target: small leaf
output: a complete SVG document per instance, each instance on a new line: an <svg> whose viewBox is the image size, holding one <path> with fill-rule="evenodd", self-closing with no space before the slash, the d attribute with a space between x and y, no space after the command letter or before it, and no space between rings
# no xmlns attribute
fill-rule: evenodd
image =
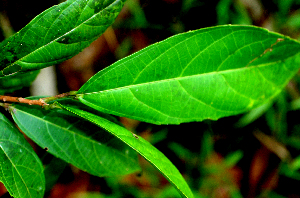
<svg viewBox="0 0 300 198"><path fill-rule="evenodd" d="M22 89L24 87L29 87L31 84L35 79L39 73L39 69L35 71L29 72L25 74L16 75L0 78L0 95L4 95L6 93L10 93L16 90Z"/></svg>
<svg viewBox="0 0 300 198"><path fill-rule="evenodd" d="M110 134L104 131L97 126L62 109L46 110L36 106L32 106L17 104L11 107L13 117L16 123L25 134L43 148L47 149L49 153L68 162L81 169L97 176L112 176L129 174L140 170L137 160L137 155L135 151L119 140ZM74 105L81 105L77 101ZM68 100L69 104L73 102Z"/></svg>
<svg viewBox="0 0 300 198"><path fill-rule="evenodd" d="M300 44L296 41L278 34L270 32L264 29L250 26L230 26L226 25L198 30L176 35L161 42L152 45L138 52L115 63L109 67L99 72L80 88L77 96L80 101L89 106L103 112L156 124L178 124L184 122L201 121L205 119L216 119L245 112L270 100L277 95L298 70L300 60L298 54L300 50Z"/></svg>
<svg viewBox="0 0 300 198"><path fill-rule="evenodd" d="M123 127L102 117L96 115L82 110L77 108L59 104L63 108L81 117L86 119L95 124L106 130L128 145L135 150L148 161L168 179L168 180L178 191L182 197L187 197L191 198L194 197L189 187L182 176L178 170L162 153L141 137L134 134Z"/></svg>
<svg viewBox="0 0 300 198"><path fill-rule="evenodd" d="M6 117L2 114L0 114L0 179L4 184L10 194L11 195L16 198L41 198L44 196L45 186L45 180L43 172L43 167L41 162L36 154L30 145L23 136Z"/></svg>
<svg viewBox="0 0 300 198"><path fill-rule="evenodd" d="M17 73L40 69L63 61L70 58L78 53L97 38L112 24L122 8L125 0L69 0L54 7L52 7L43 12L35 18L26 26L20 31L0 44L0 77Z"/></svg>

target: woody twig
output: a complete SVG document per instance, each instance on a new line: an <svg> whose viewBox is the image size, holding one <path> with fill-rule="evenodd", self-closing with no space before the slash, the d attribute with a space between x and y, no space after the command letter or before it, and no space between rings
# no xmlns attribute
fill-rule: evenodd
<svg viewBox="0 0 300 198"><path fill-rule="evenodd" d="M74 96L76 95L76 91L70 91L72 92L65 93L50 97L42 98L41 98L38 100L33 100L20 97L5 96L1 95L0 96L0 101L2 101L5 103L24 103L30 105L34 105L43 106L41 107L49 106L48 102L50 102L57 99L62 98L68 97L70 96Z"/></svg>
<svg viewBox="0 0 300 198"><path fill-rule="evenodd" d="M0 95L0 101L11 103L24 103L30 105L37 105L41 106L48 105L43 99L35 100L26 99L21 97L4 96Z"/></svg>

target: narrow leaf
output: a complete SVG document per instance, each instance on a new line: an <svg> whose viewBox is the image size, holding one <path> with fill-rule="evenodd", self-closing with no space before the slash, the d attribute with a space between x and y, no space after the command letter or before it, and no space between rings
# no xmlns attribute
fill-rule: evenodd
<svg viewBox="0 0 300 198"><path fill-rule="evenodd" d="M55 156L62 159L91 174L98 176L109 176L124 175L138 171L140 168L137 161L137 155L135 151L119 140L110 134L107 133L97 126L62 109L48 110L41 109L40 107L17 104L11 107L14 120L23 132L40 146Z"/></svg>
<svg viewBox="0 0 300 198"><path fill-rule="evenodd" d="M197 30L177 35L155 44L117 62L93 76L78 92L78 99L85 104L100 111L156 124L178 124L183 122L200 121L206 119L211 119L215 120L221 117L239 114L269 101L277 95L297 71L299 67L299 58L300 44L296 41L278 34L270 32L264 29L251 26L231 26L227 25Z"/></svg>
<svg viewBox="0 0 300 198"><path fill-rule="evenodd" d="M41 162L36 154L33 149L23 136L6 117L2 114L0 114L0 179L3 183L10 194L11 195L16 198L41 198L44 196L45 186L45 180L43 172L43 167Z"/></svg>
<svg viewBox="0 0 300 198"><path fill-rule="evenodd" d="M54 7L52 7L43 12L35 18L26 26L20 31L0 44L0 77L17 73L43 68L63 61L70 58L79 52L102 34L114 21L121 9L125 0L69 0Z"/></svg>
<svg viewBox="0 0 300 198"><path fill-rule="evenodd" d="M182 176L178 170L162 153L141 137L134 134L123 127L112 122L104 118L77 108L59 104L63 108L81 117L86 119L95 124L106 130L128 145L135 150L148 161L167 178L170 183L176 188L183 197L187 197L192 198L193 195L189 187Z"/></svg>

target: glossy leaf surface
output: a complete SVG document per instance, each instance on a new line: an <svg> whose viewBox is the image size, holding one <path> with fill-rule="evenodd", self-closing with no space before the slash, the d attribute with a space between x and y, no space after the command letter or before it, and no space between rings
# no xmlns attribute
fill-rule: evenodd
<svg viewBox="0 0 300 198"><path fill-rule="evenodd" d="M39 107L17 104L11 107L14 120L23 132L40 146L47 149L53 155L64 160L85 171L97 176L109 176L124 175L138 171L140 168L137 161L137 155L135 151L113 136L97 126L83 119L78 117L67 111L61 109L45 110ZM76 106L81 104L75 103Z"/></svg>
<svg viewBox="0 0 300 198"><path fill-rule="evenodd" d="M42 68L59 63L75 55L97 38L112 24L123 6L125 0L70 0L52 7L43 12L35 18L26 26L20 31L0 44L0 77L13 74Z"/></svg>
<svg viewBox="0 0 300 198"><path fill-rule="evenodd" d="M189 187L180 173L176 167L158 150L148 142L141 137L138 136L129 131L125 128L121 126L102 117L90 113L77 108L72 107L64 105L60 105L60 106L77 115L88 120L93 123L103 128L128 145L135 150L148 161L167 178L170 183L178 190L182 197L186 197L190 198L194 197Z"/></svg>
<svg viewBox="0 0 300 198"><path fill-rule="evenodd" d="M78 97L81 102L100 111L156 124L178 124L183 122L200 121L206 119L211 119L215 120L221 117L239 114L271 100L277 95L297 71L299 67L299 58L300 44L296 41L278 34L270 32L264 29L250 26L232 26L228 25L202 29L181 34L169 38L161 42L152 45L138 52L115 63L92 77L78 92Z"/></svg>
<svg viewBox="0 0 300 198"><path fill-rule="evenodd" d="M8 191L13 197L18 198L41 198L44 196L45 186L45 180L43 172L43 166L41 162L31 146L25 139L23 135L19 131L4 115L0 113L0 180L5 186Z"/></svg>

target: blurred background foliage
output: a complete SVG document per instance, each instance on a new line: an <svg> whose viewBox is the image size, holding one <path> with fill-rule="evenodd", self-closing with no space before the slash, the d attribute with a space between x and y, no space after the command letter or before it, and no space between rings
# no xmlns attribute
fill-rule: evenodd
<svg viewBox="0 0 300 198"><path fill-rule="evenodd" d="M199 123L188 123L177 126L156 126L120 117L121 122L129 129L139 134L160 150L171 160L184 176L194 192L195 197L231 197L235 198L246 197L300 197L299 187L300 183L300 94L299 89L300 75L296 75L290 82L277 99L261 106L245 114L221 119L217 121L206 121ZM117 60L133 53L151 44L178 33L210 26L226 24L243 24L260 26L289 36L296 39L300 36L300 0L143 0L127 0L126 4L116 21L106 32L89 47L79 54L71 59L53 67L51 75L46 70L46 76L52 76L48 81L44 76L41 81L34 82L33 88L24 88L11 94L16 96L41 95L51 95L79 89L81 85L97 72L113 63ZM99 178L92 176L50 155L46 151L31 143L45 165L45 172L47 184L46 198L88 198L151 197L171 198L179 196L162 175L146 161L140 158L140 162L143 172L122 177ZM51 6L63 2L58 0L39 1L35 0L0 0L0 40L7 38L22 28L34 17ZM0 189L2 197L10 197L2 185ZM53 85L51 89L46 85Z"/></svg>

